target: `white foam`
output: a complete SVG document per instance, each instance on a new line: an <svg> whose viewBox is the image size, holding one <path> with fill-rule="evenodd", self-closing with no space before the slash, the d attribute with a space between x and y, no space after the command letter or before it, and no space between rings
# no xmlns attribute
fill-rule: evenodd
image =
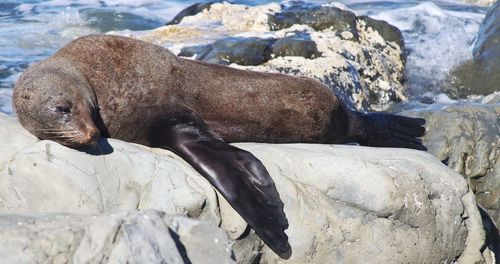
<svg viewBox="0 0 500 264"><path fill-rule="evenodd" d="M350 10L345 4L338 2L331 2L321 5L323 6L330 7L334 7L338 8L342 10L346 10L350 11Z"/></svg>
<svg viewBox="0 0 500 264"><path fill-rule="evenodd" d="M18 6L17 5L16 9L21 12L27 12L32 11L35 5L33 4L22 4Z"/></svg>
<svg viewBox="0 0 500 264"><path fill-rule="evenodd" d="M472 57L471 45L484 15L467 12L448 11L441 8L435 4L430 2L425 2L412 7L389 10L373 15L374 18L384 20L397 27L402 30L404 35L409 54L406 66L407 76L411 94L416 95L420 94L426 91L438 91L441 82L454 68Z"/></svg>
<svg viewBox="0 0 500 264"><path fill-rule="evenodd" d="M435 102L441 104L453 104L459 102L456 100L454 100L450 98L445 94L442 93L435 96Z"/></svg>
<svg viewBox="0 0 500 264"><path fill-rule="evenodd" d="M155 0L106 0L105 2L108 6L117 5L123 5L135 7L149 5L153 5L162 4L163 2L167 2L169 1Z"/></svg>

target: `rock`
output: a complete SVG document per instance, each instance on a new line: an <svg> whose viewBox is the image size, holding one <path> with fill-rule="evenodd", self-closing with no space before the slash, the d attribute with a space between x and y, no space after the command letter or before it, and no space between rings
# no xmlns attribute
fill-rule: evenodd
<svg viewBox="0 0 500 264"><path fill-rule="evenodd" d="M398 29L384 22L362 16L358 17L352 12L330 5L310 4L292 1L283 6L274 3L255 7L225 3L212 3L210 7L183 17L178 24L161 27L150 31L115 33L137 38L170 48L175 54L199 60L227 65L231 67L269 72L278 72L318 79L327 85L339 96L356 108L364 110L385 110L394 103L406 100L405 89L402 85L405 59L406 54L401 33Z"/></svg>
<svg viewBox="0 0 500 264"><path fill-rule="evenodd" d="M430 157L427 153L400 149L375 149L352 146L311 146L299 144L270 149L263 145L255 145L248 149L262 160L273 176L285 205L285 211L290 222L289 236L294 253L291 260L295 263L326 263L333 259L340 263L417 263L432 263L447 262L458 257L457 252L461 251L465 235L462 230L467 227L449 226L464 221L460 216L464 212L461 204L472 207L474 218L478 217L474 203L472 193L468 192L466 184L456 173L444 169L440 162ZM265 252L263 257L264 263L282 263L276 257ZM456 230L451 232L440 232L449 227ZM481 229L476 229L473 234L480 235ZM432 241L439 232L440 238ZM458 258L459 263L465 258Z"/></svg>
<svg viewBox="0 0 500 264"><path fill-rule="evenodd" d="M277 41L273 46L272 52L276 57L297 56L302 57L307 59L311 59L322 56L318 50L316 44L310 37L308 34L304 34L300 32L293 35L287 36Z"/></svg>
<svg viewBox="0 0 500 264"><path fill-rule="evenodd" d="M172 25L180 23L184 17L191 16L195 15L205 10L209 9L212 4L217 3L214 1L210 2L203 3L203 2L193 4L182 10L171 20L167 23L165 24L168 25ZM219 2L221 1L216 1Z"/></svg>
<svg viewBox="0 0 500 264"><path fill-rule="evenodd" d="M392 25L391 25L385 21L381 20L374 19L368 16L360 16L359 19L363 21L368 29L370 27L377 31L384 40L389 42L393 42L397 44L402 50L400 58L404 61L406 60L406 52L404 40L402 33L399 29Z"/></svg>
<svg viewBox="0 0 500 264"><path fill-rule="evenodd" d="M153 29L162 25L160 21L149 19L130 13L119 11L107 9L87 8L79 10L79 15L87 22L86 25L99 29L100 32L106 32L114 30L146 30Z"/></svg>
<svg viewBox="0 0 500 264"><path fill-rule="evenodd" d="M500 124L500 104L483 105L477 104L455 104L451 105L432 105L426 108L406 111L406 115L425 118L427 122L426 126L427 132L423 139L431 154L441 160L454 170L467 178L476 195L477 202L486 209L496 222L497 226L500 226Z"/></svg>
<svg viewBox="0 0 500 264"><path fill-rule="evenodd" d="M497 1L494 5L489 8L482 25L481 25L473 51L473 60L466 62L455 70L452 76L453 84L445 86L443 91L455 98L464 98L470 95L487 95L500 90L500 2Z"/></svg>
<svg viewBox="0 0 500 264"><path fill-rule="evenodd" d="M481 216L483 220L483 224L484 230L486 234L486 240L485 242L490 251L494 253L491 257L491 261L486 260L487 263L499 263L500 259L500 233L494 221L491 217L486 211L485 209L480 206L478 206ZM493 258L495 261L497 262L493 262Z"/></svg>
<svg viewBox="0 0 500 264"><path fill-rule="evenodd" d="M215 263L236 263L231 257L231 247L226 233L214 225L209 223L177 216L168 216L161 212L149 210L144 212L123 212L112 214L93 216L72 215L64 214L20 215L0 215L0 259L5 263L98 263L102 262L111 263L206 263L207 259Z"/></svg>
<svg viewBox="0 0 500 264"><path fill-rule="evenodd" d="M270 38L268 39L253 37L244 38L240 37L229 37L218 40L213 43L206 45L183 47L178 55L185 57L189 57L206 62L225 65L236 64L246 66L254 66L265 63L274 57L295 56L303 57L308 59L321 56L317 49L315 42L311 40L308 34L297 32L296 34L288 36L278 40Z"/></svg>
<svg viewBox="0 0 500 264"><path fill-rule="evenodd" d="M327 29L335 31L351 31L357 39L356 22L356 15L352 12L343 10L337 7L324 5L319 6L299 1L291 2L289 6L283 7L281 11L274 14L270 17L268 22L270 26L271 30L277 30L289 28L296 24L305 25L309 26L317 31L321 31Z"/></svg>
<svg viewBox="0 0 500 264"><path fill-rule="evenodd" d="M162 245L153 256L158 260L164 256L161 250L171 249L171 238L162 236L169 226L179 237L186 250L188 259L195 260L189 248L202 248L206 240L183 239L184 230L198 230L177 228L157 213L147 213L152 209L164 211L168 214L181 214L221 226L236 242L233 248L236 261L249 264L258 259L263 263L324 263L334 261L342 263L440 263L444 262L473 263L482 261L481 249L485 240L480 217L473 195L464 179L427 153L403 149L383 149L353 146L300 144L269 144L241 143L235 145L253 153L262 161L273 178L283 201L290 226L287 232L294 253L288 261L281 260L261 243L252 231L246 232L247 225L223 200L206 181L182 160L167 150L149 148L112 139L99 141L100 148L81 151L70 149L50 141L39 141L29 135L10 117L0 114L0 138L16 146L0 152L0 220L8 214L29 214L33 216L52 212L86 214L101 214L96 219L113 219L99 222L108 224L105 230L116 230L119 221L109 214L139 209L145 215L154 214L151 221L136 213L127 213L124 223L132 222L135 227L129 236L140 241L133 250L128 249L124 239L118 251L150 250L153 245ZM56 235L38 239L51 247L42 247L44 252L60 252L58 245L63 249L69 244L93 252L101 252L86 242L77 244L72 238L73 234L85 235L87 231L64 232L59 239ZM48 231L74 224L74 218L51 222L53 217L44 222ZM109 241L109 231L99 231L99 241ZM19 239L21 246L28 241L12 233L12 239ZM71 251L65 258L74 258L79 251ZM127 258L128 254L111 254L107 256ZM211 262L212 255L206 255L202 263ZM33 228L33 233L43 237L45 233ZM219 252L225 247L216 247L213 252ZM154 235L152 230L160 230Z"/></svg>
<svg viewBox="0 0 500 264"><path fill-rule="evenodd" d="M252 37L248 38L229 37L217 41L208 45L189 47L184 47L178 55L186 57L193 57L198 60L201 60L206 62L227 65L234 63L247 66L258 65L268 61L271 57L273 39L265 39Z"/></svg>

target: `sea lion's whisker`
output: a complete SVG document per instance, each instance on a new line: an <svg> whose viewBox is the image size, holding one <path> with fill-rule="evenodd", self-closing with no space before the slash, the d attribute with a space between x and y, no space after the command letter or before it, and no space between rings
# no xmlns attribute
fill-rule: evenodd
<svg viewBox="0 0 500 264"><path fill-rule="evenodd" d="M79 131L56 131L58 132L54 131L47 131L42 133L47 134L54 134L58 135L71 134L81 134L81 132Z"/></svg>
<svg viewBox="0 0 500 264"><path fill-rule="evenodd" d="M49 140L64 139L75 139L75 137L71 136L53 136L55 137L50 137L44 138Z"/></svg>
<svg viewBox="0 0 500 264"><path fill-rule="evenodd" d="M30 129L30 130L37 131L66 131L63 129L44 129L46 128L38 129L32 129L34 128Z"/></svg>

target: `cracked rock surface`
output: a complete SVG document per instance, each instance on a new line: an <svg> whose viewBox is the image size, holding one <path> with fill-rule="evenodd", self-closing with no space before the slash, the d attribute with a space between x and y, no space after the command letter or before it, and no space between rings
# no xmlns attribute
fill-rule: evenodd
<svg viewBox="0 0 500 264"><path fill-rule="evenodd" d="M227 234L216 226L212 224L179 216L168 216L161 212L153 210L142 212L123 212L94 216L87 216L63 214L15 215L0 215L0 258L3 263L185 263L189 261L193 263L203 263L207 259L213 260L213 263L236 263L231 257L231 249Z"/></svg>
<svg viewBox="0 0 500 264"><path fill-rule="evenodd" d="M467 178L476 195L477 202L486 209L496 222L497 226L500 226L500 111L500 104L471 104L433 105L426 108L406 111L406 115L425 118L427 122L426 127L427 133L423 139L424 143L428 148L428 152L444 162L451 168Z"/></svg>
<svg viewBox="0 0 500 264"><path fill-rule="evenodd" d="M403 149L380 149L355 146L300 144L273 145L269 144L241 143L235 145L251 152L263 162L275 182L284 204L290 227L287 231L293 251L292 257L288 261L281 260L261 243L252 231L247 232L247 225L207 182L182 160L170 152L162 149L153 149L112 139L101 140L97 149L81 151L70 149L50 141L39 141L27 133L13 118L0 114L0 165L0 237L0 256L27 249L41 254L29 256L38 260L62 258L67 259L90 259L95 256L120 257L126 258L135 254L115 255L110 234L122 223L132 223L134 234L121 233L141 242L130 244L131 238L124 239L118 251L154 250L155 254L146 256L159 261L176 240L175 232L186 249L187 256L192 263L205 263L212 260L212 256L197 249L207 245L209 251L228 261L224 240L215 225L220 226L235 242L233 246L234 256L239 263L252 263L260 258L260 263L328 263L334 260L338 263L470 263L485 261L480 251L485 241L481 221L473 195L463 177L446 167L428 153ZM171 217L150 209L163 211L168 215L184 215L204 222L191 222L210 227L185 239L183 225L176 228ZM96 237L90 245L83 238L88 234L87 230L94 230ZM208 243L215 236L221 244ZM186 258L180 253L175 253L172 258ZM191 248L202 256L194 257ZM8 216L12 214L23 214L28 216ZM46 216L52 213L66 214ZM65 251L71 243L71 251ZM144 220L146 215L153 220Z"/></svg>

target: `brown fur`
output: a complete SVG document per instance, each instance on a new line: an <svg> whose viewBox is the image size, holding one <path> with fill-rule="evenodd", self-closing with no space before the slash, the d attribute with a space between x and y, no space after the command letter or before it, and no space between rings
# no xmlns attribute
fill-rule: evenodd
<svg viewBox="0 0 500 264"><path fill-rule="evenodd" d="M336 140L331 135L331 117L339 107L339 100L325 85L312 79L241 70L179 58L164 48L137 40L115 36L99 36L95 35L80 38L68 44L51 57L33 66L23 74L15 89L14 100L16 111L21 112L20 121L29 129L41 126L28 117L34 113L47 112L48 103L36 97L61 93L66 100L98 108L101 120L96 125L105 136L150 145L149 127L157 121L186 112L197 112L212 131L228 142L243 141L270 142L324 142ZM49 118L43 117L44 122L55 122ZM67 73L68 78L55 78ZM86 113L88 119L96 113Z"/></svg>
<svg viewBox="0 0 500 264"><path fill-rule="evenodd" d="M225 143L239 141L286 142L342 142L356 140L364 145L406 147L425 150L418 137L424 135L423 120L385 114L366 114L346 109L325 85L311 79L241 70L178 58L166 49L142 41L116 36L87 36L71 42L51 57L32 66L22 76L14 89L14 105L20 121L29 131L43 139L52 139L65 145L78 147L95 144L100 134L106 136L156 147L169 148L189 163L218 190L272 250L286 260L292 253L285 230L288 226L282 203L273 181L263 164L250 153Z"/></svg>

